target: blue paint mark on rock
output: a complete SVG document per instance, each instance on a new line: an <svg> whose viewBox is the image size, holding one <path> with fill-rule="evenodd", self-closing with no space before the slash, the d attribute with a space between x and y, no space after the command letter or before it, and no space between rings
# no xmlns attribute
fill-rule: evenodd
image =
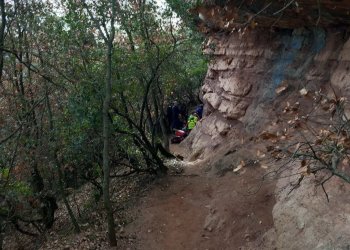
<svg viewBox="0 0 350 250"><path fill-rule="evenodd" d="M314 28L313 31L313 43L311 49L312 53L315 54L319 53L326 45L326 32L324 29L320 28Z"/></svg>
<svg viewBox="0 0 350 250"><path fill-rule="evenodd" d="M301 48L306 37L304 33L303 35L303 30L299 29L298 29L294 31L292 35L284 35L282 38L282 45L283 45L280 57L277 61L272 71L272 86L274 89L280 85L285 78L288 66L293 63L293 62Z"/></svg>
<svg viewBox="0 0 350 250"><path fill-rule="evenodd" d="M301 78L312 62L315 55L320 52L326 46L326 31L321 28L314 28L311 32L302 28L291 31L286 31L281 38L281 49L272 69L271 70L272 74L271 81L262 99L270 99L275 97L275 90L285 79L292 78ZM291 65L296 62L300 62L294 67ZM309 48L307 49L302 52L303 48Z"/></svg>

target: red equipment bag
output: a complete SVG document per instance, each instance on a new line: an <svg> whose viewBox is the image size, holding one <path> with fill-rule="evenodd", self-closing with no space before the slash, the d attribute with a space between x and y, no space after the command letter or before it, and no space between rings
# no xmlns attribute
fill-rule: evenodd
<svg viewBox="0 0 350 250"><path fill-rule="evenodd" d="M179 137L183 137L186 136L186 132L182 130L176 130L175 132L175 136Z"/></svg>

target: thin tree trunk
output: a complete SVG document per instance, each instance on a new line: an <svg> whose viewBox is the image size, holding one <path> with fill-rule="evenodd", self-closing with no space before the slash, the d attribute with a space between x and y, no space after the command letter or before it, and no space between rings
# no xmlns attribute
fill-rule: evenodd
<svg viewBox="0 0 350 250"><path fill-rule="evenodd" d="M56 151L54 156L56 161L56 163L57 171L59 179L59 189L63 198L63 201L70 217L72 224L73 224L75 233L80 233L81 231L78 223L72 210L68 200L64 189L63 176L63 175L60 164L59 163L57 155L57 153Z"/></svg>
<svg viewBox="0 0 350 250"><path fill-rule="evenodd" d="M164 120L164 115L162 111L161 114L161 115L159 119L160 119L160 123L162 135L163 146L168 152L170 151L169 138L167 131L167 127Z"/></svg>
<svg viewBox="0 0 350 250"><path fill-rule="evenodd" d="M64 189L63 177L63 173L62 173L60 161L59 161L57 153L58 149L57 144L54 140L56 139L51 139L51 138L55 138L55 137L54 133L53 135L54 129L53 117L50 103L49 98L47 86L46 87L46 99L48 111L50 129L51 135L50 135L50 140L54 145L54 147L52 157L56 165L58 177L58 183L60 192L63 198L63 201L70 217L72 224L73 224L75 233L80 233L81 230L69 203Z"/></svg>
<svg viewBox="0 0 350 250"><path fill-rule="evenodd" d="M107 215L108 231L108 236L109 242L111 246L116 246L117 243L114 218L113 211L110 199L110 194L109 190L110 182L110 166L109 151L111 131L111 126L109 116L109 111L111 100L112 68L113 43L115 32L114 24L115 10L115 1L112 1L112 8L111 33L108 40L106 60L107 59L106 65L107 67L105 87L105 95L103 105L103 139L104 143L103 152L103 196L104 204L106 211Z"/></svg>
<svg viewBox="0 0 350 250"><path fill-rule="evenodd" d="M113 44L115 33L116 4L117 1L113 0L110 1L112 10L110 24L108 25L110 28L110 32L109 36L106 32L103 32L99 22L91 11L87 5L85 0L82 0L83 3L91 18L94 22L105 42L106 48L106 70L105 89L105 93L102 112L103 118L103 181L102 186L104 206L105 207L108 226L108 236L109 242L112 247L117 245L115 226L112 205L111 205L109 188L110 184L110 169L109 148L111 132L111 123L109 117L109 110L111 102L111 98L112 72L112 64L113 48Z"/></svg>
<svg viewBox="0 0 350 250"><path fill-rule="evenodd" d="M3 52L4 43L5 35L6 20L5 5L5 0L0 0L1 15L1 19L0 36L0 83L2 79L2 74L4 62Z"/></svg>
<svg viewBox="0 0 350 250"><path fill-rule="evenodd" d="M165 150L169 151L169 140L167 132L167 129L164 120L164 113L162 105L158 104L158 101L157 94L154 88L152 90L152 94L155 110L155 114L157 118L158 121L159 119L159 123L161 131L160 130L161 134L162 144Z"/></svg>
<svg viewBox="0 0 350 250"><path fill-rule="evenodd" d="M4 227L3 225L4 223L2 218L0 218L0 250L4 249L3 248L3 246L4 234L3 236L4 231Z"/></svg>

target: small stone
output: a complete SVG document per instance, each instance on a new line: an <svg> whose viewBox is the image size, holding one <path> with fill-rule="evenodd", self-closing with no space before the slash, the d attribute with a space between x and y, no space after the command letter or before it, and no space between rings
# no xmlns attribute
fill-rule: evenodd
<svg viewBox="0 0 350 250"><path fill-rule="evenodd" d="M299 91L300 95L305 96L308 94L308 90L305 88L304 88Z"/></svg>

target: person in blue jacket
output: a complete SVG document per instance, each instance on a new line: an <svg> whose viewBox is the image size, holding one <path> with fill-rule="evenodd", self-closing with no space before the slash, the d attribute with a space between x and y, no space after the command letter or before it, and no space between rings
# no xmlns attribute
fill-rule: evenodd
<svg viewBox="0 0 350 250"><path fill-rule="evenodd" d="M201 104L197 106L195 111L197 114L200 120L202 118L203 112L203 104Z"/></svg>

